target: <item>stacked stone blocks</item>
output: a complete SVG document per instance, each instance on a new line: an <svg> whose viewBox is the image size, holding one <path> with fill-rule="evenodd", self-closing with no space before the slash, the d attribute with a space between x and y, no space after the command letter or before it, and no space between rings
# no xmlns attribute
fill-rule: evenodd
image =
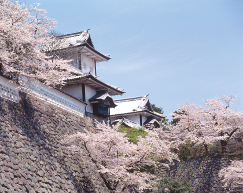
<svg viewBox="0 0 243 193"><path fill-rule="evenodd" d="M82 132L84 128L92 130L93 125L86 122L83 118L65 111L55 106L46 103L40 99L20 92L20 102L16 103L0 98L0 188L0 192L60 192L105 192L104 185L102 180L97 172L97 169L88 156L83 154L72 153L61 141L65 135L75 133L78 131Z"/></svg>

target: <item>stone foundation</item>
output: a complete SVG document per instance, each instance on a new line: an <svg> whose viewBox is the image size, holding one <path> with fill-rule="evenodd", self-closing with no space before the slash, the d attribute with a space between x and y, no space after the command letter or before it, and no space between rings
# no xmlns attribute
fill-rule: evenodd
<svg viewBox="0 0 243 193"><path fill-rule="evenodd" d="M202 158L185 160L185 161L176 162L175 165L170 168L170 171L168 171L167 175L173 178L187 180L191 181L192 185L192 190L196 193L225 193L229 192L227 191L222 188L222 184L218 176L218 174L219 170L230 165L231 161L235 159L241 159L243 158L231 157L217 157L213 158ZM243 192L243 188L239 192Z"/></svg>
<svg viewBox="0 0 243 193"><path fill-rule="evenodd" d="M89 158L85 155L72 154L65 146L60 143L64 135L75 133L78 131L82 132L84 128L92 130L94 126L86 122L83 118L65 111L64 110L46 103L40 99L20 93L20 102L16 103L0 98L0 192L30 192L28 193L40 192L108 192L102 187L105 187L102 180L99 175L95 166Z"/></svg>
<svg viewBox="0 0 243 193"><path fill-rule="evenodd" d="M105 187L104 183L98 172L96 167L87 155L73 154L68 148L60 142L66 134L72 134L78 131L82 132L84 129L93 130L93 125L91 120L87 121L80 116L71 113L50 104L38 98L20 93L19 100L19 104L0 98L0 192L25 192L29 193L46 192L56 192L60 193L75 192L109 192ZM228 192L221 189L222 185L218 177L218 173L221 168L228 166L233 158L223 158L217 157L215 158L194 159L178 162L167 171L166 168L160 168L158 176L168 176L181 179L187 179L192 182L193 192L200 193L215 192L213 193Z"/></svg>

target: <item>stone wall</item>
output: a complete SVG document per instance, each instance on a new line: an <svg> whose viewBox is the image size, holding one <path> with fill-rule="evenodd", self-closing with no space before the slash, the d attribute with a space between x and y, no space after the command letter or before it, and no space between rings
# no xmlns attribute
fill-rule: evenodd
<svg viewBox="0 0 243 193"><path fill-rule="evenodd" d="M218 176L218 174L219 170L230 165L231 161L234 159L241 159L243 158L229 157L216 157L214 158L205 158L191 159L178 162L174 163L176 164L170 168L170 171L168 171L167 175L173 178L187 180L191 181L193 191L197 193L225 193L228 191L224 191L222 187L222 184ZM243 190L239 190L239 192L243 192Z"/></svg>
<svg viewBox="0 0 243 193"><path fill-rule="evenodd" d="M73 154L60 142L64 135L76 133L78 131L82 132L85 128L91 130L93 129L93 125L79 116L47 103L38 98L20 92L19 104L0 98L0 192L29 192L27 193L37 192L109 192L105 187L103 181L97 172L97 169L88 156L84 154L81 155ZM228 166L233 158L218 158L213 158L195 159L178 162L168 171L164 168L159 171L161 177L167 175L174 178L187 179L192 182L193 191L198 193L217 192L224 192L221 187L222 185L218 177L218 171L223 167Z"/></svg>
<svg viewBox="0 0 243 193"><path fill-rule="evenodd" d="M83 118L65 111L49 104L35 97L20 93L20 102L16 103L0 98L0 192L60 192L108 192L102 187L105 187L102 180L99 175L95 166L87 155L72 154L65 146L59 143L65 134L71 134L80 131L82 132L84 128L89 129L93 129L92 124L88 124Z"/></svg>

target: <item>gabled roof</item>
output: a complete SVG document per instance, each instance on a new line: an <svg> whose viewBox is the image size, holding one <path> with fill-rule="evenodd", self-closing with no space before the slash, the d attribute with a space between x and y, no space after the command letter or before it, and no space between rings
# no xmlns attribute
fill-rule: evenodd
<svg viewBox="0 0 243 193"><path fill-rule="evenodd" d="M158 121L154 118L151 117L147 119L143 124L145 127L151 125L153 125L157 127L160 127L160 125Z"/></svg>
<svg viewBox="0 0 243 193"><path fill-rule="evenodd" d="M63 41L61 46L63 47L61 48L65 48L71 46L69 45L74 46L76 46L81 44L82 43L87 43L94 48L94 46L89 33L88 34L88 30L84 30L84 31L77 32L69 34L67 34L56 36L57 39L62 40L66 40L64 41Z"/></svg>
<svg viewBox="0 0 243 193"><path fill-rule="evenodd" d="M123 117L124 118L117 119L112 122L112 125L117 124L119 125L117 126L121 125L125 125L131 128L136 128L141 126L137 123Z"/></svg>
<svg viewBox="0 0 243 193"><path fill-rule="evenodd" d="M108 55L104 54L100 52L95 49L89 33L88 34L88 30L83 30L85 31L76 32L74 33L57 36L55 37L58 39L54 46L52 51L64 51L67 49L71 49L74 51L80 51L85 54L92 58L95 58L97 62L106 61L112 58Z"/></svg>
<svg viewBox="0 0 243 193"><path fill-rule="evenodd" d="M113 86L104 82L103 82L99 80L91 74L89 73L82 73L82 75L72 78L66 79L67 84L66 85L78 84L82 83L90 86L94 88L98 91L102 91L107 90L109 95L113 96L116 95L123 95L121 94L126 93L119 87Z"/></svg>
<svg viewBox="0 0 243 193"><path fill-rule="evenodd" d="M88 100L90 101L88 102L93 103L103 103L109 107L113 108L117 106L114 102L110 95L109 95L108 91L101 91L99 92Z"/></svg>
<svg viewBox="0 0 243 193"><path fill-rule="evenodd" d="M116 107L110 111L111 116L116 116L121 115L139 113L144 112L148 113L152 116L156 117L157 118L162 118L164 117L163 114L158 113L153 111L150 104L148 97L148 95L144 95L146 96L142 96L129 98L114 100L114 101L117 106L118 107Z"/></svg>

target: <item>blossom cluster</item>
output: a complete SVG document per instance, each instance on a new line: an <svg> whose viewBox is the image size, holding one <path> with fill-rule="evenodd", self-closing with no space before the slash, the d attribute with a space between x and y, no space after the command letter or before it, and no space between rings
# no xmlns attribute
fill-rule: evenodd
<svg viewBox="0 0 243 193"><path fill-rule="evenodd" d="M188 101L186 105L180 105L180 108L173 114L173 118L180 121L173 127L173 131L177 134L177 136L183 139L189 139L197 144L203 144L206 146L217 141L221 141L222 151L226 151L226 147L228 140L237 134L243 131L243 113L230 108L230 106L235 99L235 96L223 96L222 98L218 97L214 99L209 99L204 102L204 106L200 106L195 104L189 104Z"/></svg>
<svg viewBox="0 0 243 193"><path fill-rule="evenodd" d="M45 48L55 40L54 36L50 35L53 28L57 22L45 16L46 11L38 8L39 4L32 5L28 8L24 5L19 3L18 1L10 0L2 0L0 3L0 59L1 73L13 76L17 79L20 76L30 77L36 79L44 81L48 85L63 85L65 78L71 77L71 71L67 61L60 59L51 60L53 59L45 54Z"/></svg>
<svg viewBox="0 0 243 193"><path fill-rule="evenodd" d="M111 128L108 124L102 123L97 123L96 125L97 129L95 133L88 131L67 136L63 139L63 143L69 144L71 150L81 153L87 152L97 167L100 173L103 177L106 176L104 181L113 181L113 186L108 185L112 183L107 183L110 190L122 191L128 187L134 186L139 188L141 190L150 187L155 177L151 174L144 172L140 172L139 169L144 166L150 166L156 163L153 156L162 157L170 162L178 157L170 151L170 143L166 143L160 139L157 132L150 131L145 138L140 137L138 143L136 144L129 142L125 133L118 132L116 127Z"/></svg>
<svg viewBox="0 0 243 193"><path fill-rule="evenodd" d="M222 183L223 181L224 186L227 190L231 192L235 192L235 190L241 188L242 192L243 190L243 163L242 159L241 161L233 160L235 161L232 161L231 165L220 170L219 175L220 178L222 178Z"/></svg>

